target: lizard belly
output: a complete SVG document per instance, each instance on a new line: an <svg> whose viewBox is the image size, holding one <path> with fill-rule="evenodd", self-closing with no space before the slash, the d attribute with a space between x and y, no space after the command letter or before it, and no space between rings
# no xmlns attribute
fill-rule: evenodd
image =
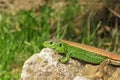
<svg viewBox="0 0 120 80"><path fill-rule="evenodd" d="M83 49L77 48L73 46L69 46L68 50L69 49L68 51L70 52L67 52L71 54L71 57L81 60L91 63L95 64L99 64L106 59L106 57L96 54L92 52L87 51Z"/></svg>

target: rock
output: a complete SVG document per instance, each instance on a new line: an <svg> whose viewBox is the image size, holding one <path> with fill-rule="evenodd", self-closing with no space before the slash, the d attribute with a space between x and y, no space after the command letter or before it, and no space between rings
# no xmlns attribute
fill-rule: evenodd
<svg viewBox="0 0 120 80"><path fill-rule="evenodd" d="M40 52L41 53L35 54L26 61L25 61L22 72L21 76L21 80L93 80L93 79L95 76L97 72L99 65L95 65L84 63L83 62L79 60L71 59L70 60L68 63L64 64L60 62L59 63L59 58L63 57L64 56L57 53L57 52L49 48L45 48ZM103 76L105 76L105 78L103 79L107 80L114 77L114 79L118 80L120 77L119 78L120 73L120 69L118 70L119 72L116 72L115 67L109 66L108 66L110 70L108 74ZM106 73L108 69L105 68ZM100 80L102 79L98 79L96 80ZM109 75L110 74L112 75Z"/></svg>
<svg viewBox="0 0 120 80"><path fill-rule="evenodd" d="M119 80L120 78L120 68L117 68L116 70L111 76L108 80Z"/></svg>

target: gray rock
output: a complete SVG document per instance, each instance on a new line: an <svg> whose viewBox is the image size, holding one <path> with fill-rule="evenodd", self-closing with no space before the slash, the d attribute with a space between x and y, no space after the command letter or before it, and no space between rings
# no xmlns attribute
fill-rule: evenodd
<svg viewBox="0 0 120 80"><path fill-rule="evenodd" d="M93 79L96 75L99 65L95 65L84 63L83 62L79 60L71 59L70 60L68 63L64 64L60 62L59 63L59 58L63 57L64 56L57 53L57 52L49 48L44 48L40 53L36 54L35 54L27 60L25 61L21 75L21 80L93 80ZM115 69L117 68L110 66L108 66L109 70L110 70L108 74L104 75L105 76L104 80L108 80L108 77L110 80L113 80L111 79L109 78L113 77L115 78L113 79L117 79L116 80L120 78L119 75L120 77L120 67L118 71L118 74ZM106 67L105 69L106 73L108 69ZM102 79L98 79L96 80L100 80ZM118 76L115 76L116 75Z"/></svg>

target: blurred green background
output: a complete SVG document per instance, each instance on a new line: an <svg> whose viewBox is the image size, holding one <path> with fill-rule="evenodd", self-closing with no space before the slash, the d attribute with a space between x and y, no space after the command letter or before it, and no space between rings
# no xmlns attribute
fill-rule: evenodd
<svg viewBox="0 0 120 80"><path fill-rule="evenodd" d="M54 38L66 39L71 41L75 41L81 43L87 44L89 45L98 47L113 52L120 53L120 38L119 40L120 35L119 26L116 20L120 20L116 18L112 22L110 16L103 17L101 20L101 16L96 19L96 15L90 15L94 13L93 9L89 8L89 6L81 6L80 1L78 0L65 1L60 0L58 3L58 1L50 0L52 1L47 1L41 6L33 7L28 10L22 9L18 11L13 10L12 12L9 12L9 8L7 11L6 7L1 8L0 13L0 80L16 80L20 79L21 70L24 63L29 57L36 53L39 53L43 47L42 43L47 40ZM7 8L12 5L14 7L11 3L10 5L7 5ZM108 15L110 13L104 13Z"/></svg>

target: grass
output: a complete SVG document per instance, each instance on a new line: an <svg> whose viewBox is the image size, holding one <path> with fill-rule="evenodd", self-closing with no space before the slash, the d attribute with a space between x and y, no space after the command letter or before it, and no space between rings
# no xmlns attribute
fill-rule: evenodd
<svg viewBox="0 0 120 80"><path fill-rule="evenodd" d="M0 54L1 52L0 57L1 60L0 65L0 76L1 80L17 80L20 76L20 74L15 74L21 72L22 64L23 66L24 61L28 58L33 54L40 51L42 49L42 45L43 41L49 39L50 35L50 30L51 28L47 22L47 20L43 20L37 16L36 15L34 11L21 11L21 12L15 15L1 14L0 31ZM47 12L46 15L48 14ZM16 76L13 76L14 75Z"/></svg>
<svg viewBox="0 0 120 80"><path fill-rule="evenodd" d="M103 47L103 43L101 39L100 35L97 35L97 32L100 27L101 27L102 23L103 22L100 22L92 28L92 31L90 31L88 24L85 24L84 27L84 32L76 35L73 33L75 33L73 22L74 17L79 13L80 13L80 6L76 4L72 4L72 6L70 6L71 4L66 7L66 8L61 11L63 12L56 12L56 11L51 9L48 5L45 5L38 10L37 11L33 9L28 11L26 11L22 10L14 15L7 14L2 12L1 14L0 12L0 80L18 80L20 77L20 75L24 61L28 59L32 54L39 52L43 48L42 43L46 40L48 40L52 38L61 38L68 39L72 41L76 41L81 42L86 44L95 45L95 44L99 47ZM113 40L114 42L114 38L111 40L107 40L107 41L112 43ZM96 41L97 39L99 43L96 44ZM74 35L75 35L75 38L77 39L74 39ZM52 17L51 14L51 13L53 13ZM39 13L40 11L40 15Z"/></svg>

